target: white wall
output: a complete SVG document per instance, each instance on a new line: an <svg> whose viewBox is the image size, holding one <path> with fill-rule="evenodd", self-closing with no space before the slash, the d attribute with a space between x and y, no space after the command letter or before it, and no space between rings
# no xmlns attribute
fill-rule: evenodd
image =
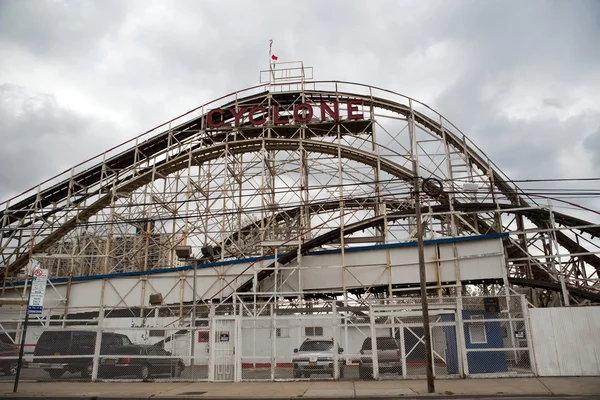
<svg viewBox="0 0 600 400"><path fill-rule="evenodd" d="M302 268L298 268L298 259L282 270L281 275L289 281L280 290L298 292L310 290L337 289L356 287L368 287L372 285L386 285L390 282L396 284L419 283L417 246L385 248L377 247L346 253L343 267L341 253L314 254L301 257ZM102 295L102 280L72 281L69 307L99 307L102 300L104 307L149 306L149 296L153 293L162 293L165 304L179 303L182 298L186 302L192 300L191 282L193 278L193 271L187 270L140 276L115 276L106 280L104 297ZM434 244L425 246L427 278L430 282L480 279L487 278L503 278L504 263L502 239L480 239L478 240ZM214 295L218 298L228 296L236 286L229 284L237 278L237 282L241 283L252 277L255 271L270 264L272 260L263 260L253 264L245 263L199 268L197 282L198 299L207 299ZM44 303L46 309L56 307L54 313L62 313L64 309L63 299L66 293L66 283L47 287ZM4 298L22 298L24 290L8 288ZM268 278L262 285L264 291L272 291L273 278ZM455 246L458 254L458 276L456 276L454 250ZM0 319L6 318L4 306L0 311ZM436 254L439 247L440 257Z"/></svg>
<svg viewBox="0 0 600 400"><path fill-rule="evenodd" d="M538 375L543 376L600 376L600 307L592 307L570 308L560 307L562 308L539 308L530 310L531 334Z"/></svg>

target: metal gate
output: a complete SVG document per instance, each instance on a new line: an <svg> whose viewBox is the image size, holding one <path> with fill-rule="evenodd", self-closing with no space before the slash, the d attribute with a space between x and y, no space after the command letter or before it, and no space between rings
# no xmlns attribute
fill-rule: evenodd
<svg viewBox="0 0 600 400"><path fill-rule="evenodd" d="M374 353L372 377L376 379L421 378L426 378L426 354L424 344L423 319L421 311L394 310L384 306L374 306L372 310L373 317L372 321L374 336L379 337L392 337L396 340L400 348L398 364L397 368L388 368L384 360L378 360ZM458 377L460 373L459 368L454 368L454 360L460 360L462 347L457 334L456 311L447 309L443 310L430 310L430 325L432 354L434 359L433 367L434 377ZM386 352L383 350L379 350L380 355ZM448 351L453 349L454 355Z"/></svg>
<svg viewBox="0 0 600 400"><path fill-rule="evenodd" d="M210 352L212 371L212 380L220 382L231 382L239 380L236 375L238 360L236 350L238 337L237 332L238 324L237 318L228 318L216 317L211 329Z"/></svg>

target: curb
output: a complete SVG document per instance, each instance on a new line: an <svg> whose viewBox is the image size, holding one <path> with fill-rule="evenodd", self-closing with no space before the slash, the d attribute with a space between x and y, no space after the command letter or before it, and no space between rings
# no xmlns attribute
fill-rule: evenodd
<svg viewBox="0 0 600 400"><path fill-rule="evenodd" d="M461 398L470 399L493 398L498 399L537 398L541 397L548 398L556 397L578 399L600 399L600 395L581 395L541 394L525 394L481 395L464 394L444 395L430 395L425 394L421 395L400 396L386 395L339 397L330 396L314 397L295 396L289 397L268 397L267 400L318 400L379 399L383 400L392 399L418 399L422 400L431 399L452 399ZM191 399L214 400L250 400L259 399L259 397L245 397L237 396L233 397L217 396L189 395L161 396L130 396L116 397L94 396L79 396L75 395L70 397L36 396L20 396L12 397L13 399L34 400L39 400L41 399L48 400L81 399L96 400L113 400L117 399L140 400L174 400ZM0 398L10 398L2 395L1 394Z"/></svg>

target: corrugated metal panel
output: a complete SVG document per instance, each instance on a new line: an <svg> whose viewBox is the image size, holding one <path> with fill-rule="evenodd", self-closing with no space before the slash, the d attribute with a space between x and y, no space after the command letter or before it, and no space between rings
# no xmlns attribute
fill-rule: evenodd
<svg viewBox="0 0 600 400"><path fill-rule="evenodd" d="M535 353L535 357L538 374L541 376L559 376L560 372L554 336L554 331L552 327L552 316L551 309L533 309L529 310L531 323L532 345Z"/></svg>
<svg viewBox="0 0 600 400"><path fill-rule="evenodd" d="M597 339L600 332L600 307L587 307L583 308L562 308L530 309L532 341L536 359L538 374L542 376L565 376L600 375L600 343Z"/></svg>
<svg viewBox="0 0 600 400"><path fill-rule="evenodd" d="M578 348L581 344L576 338L580 331L580 327L581 323L573 318L573 310L568 308L554 308L552 317L556 343L556 349L559 362L560 372L562 376L578 376L582 374L578 352Z"/></svg>
<svg viewBox="0 0 600 400"><path fill-rule="evenodd" d="M594 343L598 337L598 331L594 332L589 323L589 311L585 308L575 308L571 310L573 318L573 329L576 329L576 337L572 338L577 340L577 351L581 373L581 375L597 375L598 365L595 352L595 347Z"/></svg>
<svg viewBox="0 0 600 400"><path fill-rule="evenodd" d="M600 311L600 307L590 307L585 309L587 312L587 316L586 316L588 323L590 335L591 337L589 341L592 345L593 348L590 351L590 353L594 354L596 362L595 368L592 375L600 375Z"/></svg>

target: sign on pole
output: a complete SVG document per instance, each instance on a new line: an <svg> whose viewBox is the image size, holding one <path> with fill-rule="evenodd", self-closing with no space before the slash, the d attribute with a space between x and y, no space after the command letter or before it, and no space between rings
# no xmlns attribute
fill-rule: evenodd
<svg viewBox="0 0 600 400"><path fill-rule="evenodd" d="M36 268L33 272L33 279L31 285L30 300L28 306L28 314L42 314L43 308L43 302L45 293L48 274L48 270L44 269Z"/></svg>

